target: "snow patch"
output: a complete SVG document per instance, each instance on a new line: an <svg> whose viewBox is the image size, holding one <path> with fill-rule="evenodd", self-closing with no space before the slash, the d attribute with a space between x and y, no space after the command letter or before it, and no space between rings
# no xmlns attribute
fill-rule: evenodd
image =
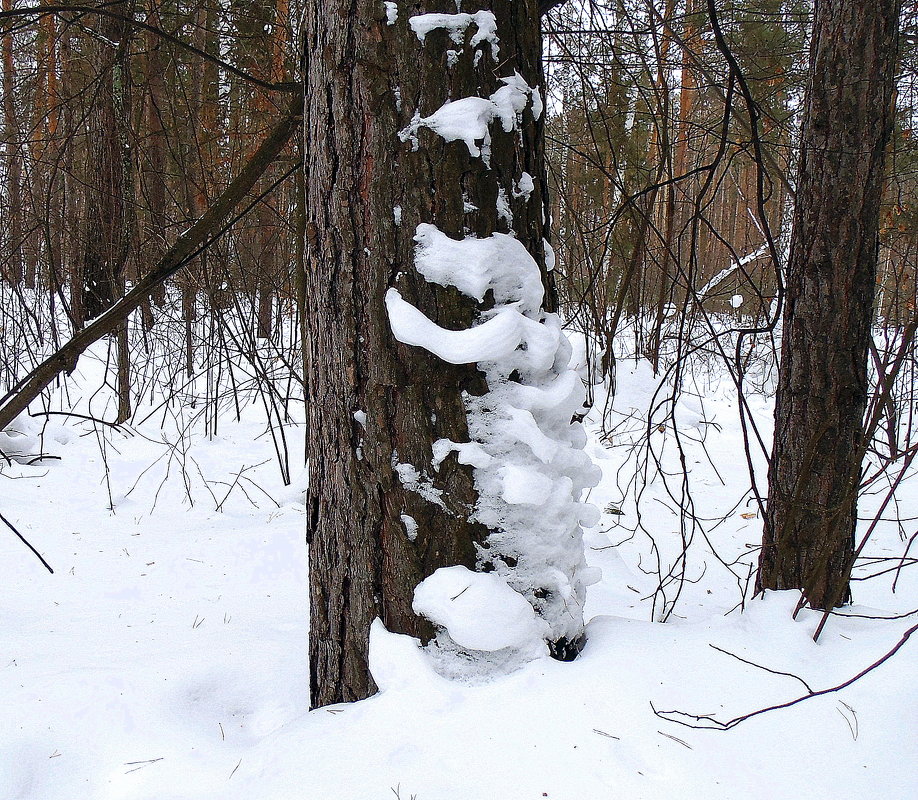
<svg viewBox="0 0 918 800"><path fill-rule="evenodd" d="M551 272L555 269L556 263L556 255L551 245L547 240L543 239L544 256L545 260L546 271Z"/></svg>
<svg viewBox="0 0 918 800"><path fill-rule="evenodd" d="M490 126L495 120L499 120L504 131L510 132L519 127L524 110L531 101L533 116L537 119L541 112L541 97L537 88L530 87L516 71L513 76L501 78L503 85L488 98L468 97L446 102L430 116L423 117L416 111L410 124L397 134L402 142L410 141L414 150L418 148L418 131L422 126L430 129L447 141L464 141L472 157L482 157L487 166L490 162Z"/></svg>
<svg viewBox="0 0 918 800"><path fill-rule="evenodd" d="M455 643L467 649L490 652L511 648L521 648L532 642L541 640L547 633L547 626L521 594L515 591L500 577L494 573L473 572L462 565L439 569L415 588L413 610L444 629Z"/></svg>
<svg viewBox="0 0 918 800"><path fill-rule="evenodd" d="M431 480L427 475L420 472L412 465L407 463L400 463L398 459L398 453L394 451L391 458L393 469L403 487L444 510L448 510L442 498L442 491L433 485Z"/></svg>
<svg viewBox="0 0 918 800"><path fill-rule="evenodd" d="M495 16L491 11L482 10L473 14L465 13L450 14L440 13L431 13L413 16L408 23L420 41L424 42L427 35L435 29L445 29L453 42L458 45L464 44L467 29L474 24L478 31L471 37L470 45L473 49L485 42L489 43L492 59L496 61L499 53L499 40Z"/></svg>
<svg viewBox="0 0 918 800"><path fill-rule="evenodd" d="M453 240L432 224L422 223L417 226L415 236L415 266L427 281L444 286L455 286L460 292L481 302L489 290L493 290L495 302L506 304L516 302L523 313L534 313L541 307L544 291L536 263L519 240L508 234L496 233L486 238L467 237L461 240Z"/></svg>
<svg viewBox="0 0 918 800"><path fill-rule="evenodd" d="M513 221L513 216L507 195L502 186L498 191L498 197L496 203L496 208L498 219L506 224L512 231Z"/></svg>
<svg viewBox="0 0 918 800"><path fill-rule="evenodd" d="M505 309L476 327L455 331L443 328L432 321L412 304L404 300L396 288L391 288L386 292L385 301L391 329L396 339L405 344L422 347L451 364L467 364L504 357L516 350L523 337L520 322L521 315L513 309Z"/></svg>
<svg viewBox="0 0 918 800"><path fill-rule="evenodd" d="M532 176L527 172L523 172L521 176L514 186L513 196L516 198L522 197L527 201L535 188Z"/></svg>
<svg viewBox="0 0 918 800"><path fill-rule="evenodd" d="M417 539L418 531L418 523L412 516L402 513L400 518L405 528L406 536L408 540L413 542Z"/></svg>
<svg viewBox="0 0 918 800"><path fill-rule="evenodd" d="M473 442L465 443L458 443L446 438L441 438L433 443L432 448L433 457L431 463L436 471L445 458L452 452L457 452L457 459L460 464L470 465L475 467L482 468L489 466L493 458L478 444Z"/></svg>

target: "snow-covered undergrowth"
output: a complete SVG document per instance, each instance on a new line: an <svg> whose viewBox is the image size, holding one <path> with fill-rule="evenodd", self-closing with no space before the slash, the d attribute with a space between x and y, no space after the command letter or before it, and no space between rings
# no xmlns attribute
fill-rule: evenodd
<svg viewBox="0 0 918 800"><path fill-rule="evenodd" d="M53 460L15 459L2 467L0 510L47 558L56 571L50 576L10 531L0 535L4 579L0 585L0 796L5 800L367 800L398 797L422 800L554 800L795 797L906 798L916 795L915 682L918 652L914 638L884 664L844 690L754 718L727 732L692 730L655 716L652 708L729 718L803 695L844 682L889 651L915 619L876 620L918 607L915 566L890 574L854 585L856 604L831 621L817 644L810 639L819 616L805 611L793 622L794 593L776 593L736 610L738 583L698 538L691 548L684 586L667 623L655 622L654 596L659 580L652 536L662 561L682 548L678 513L658 479L647 486L637 507L621 491L630 481L628 426L645 430L648 403L660 385L644 362L620 361L611 440L601 438L595 415L589 419L587 450L604 474L589 498L605 512L587 536L587 559L603 576L587 596L588 640L580 659L566 664L542 657L486 684L470 685L441 678L414 641L375 628L371 658L380 694L366 702L309 712L306 643L308 620L302 486L283 487L260 405L245 406L241 424L224 418L217 439L169 421L191 413L173 404L164 430L159 415L121 433L78 420L50 417L22 433L20 453L49 453ZM683 396L673 422L654 432L660 448L679 431L683 435L698 510L726 519L707 534L723 561L752 562L761 524L749 505L730 510L745 490L742 447L729 380L698 374L703 397ZM883 522L868 554L902 553L897 523ZM912 479L901 490L895 516L904 521L918 516L918 487ZM89 397L99 377L81 368L70 394ZM767 424L768 402L751 397L753 411ZM646 530L633 534L638 507Z"/></svg>

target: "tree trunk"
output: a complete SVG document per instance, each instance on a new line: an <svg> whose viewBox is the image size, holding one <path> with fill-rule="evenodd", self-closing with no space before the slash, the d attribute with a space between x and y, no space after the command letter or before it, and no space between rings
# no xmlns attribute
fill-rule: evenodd
<svg viewBox="0 0 918 800"><path fill-rule="evenodd" d="M821 0L817 3L811 54L809 99L804 118L792 239L788 270L781 367L776 399L776 428L769 477L768 511L758 579L759 589L801 589L811 606L827 610L848 600L859 481L864 447L863 419L868 391L866 363L872 316L878 248L879 212L885 154L893 123L892 97L899 4L898 0L865 3L854 0Z"/></svg>
<svg viewBox="0 0 918 800"><path fill-rule="evenodd" d="M527 108L521 130L508 133L493 123L490 168L461 141L448 142L422 127L415 145L398 137L416 115L429 116L447 101L472 96L489 97L515 69L531 85L541 85L539 16L535 0L486 0L475 7L495 12L501 57L494 62L487 41L471 47L474 25L464 32L464 45L453 44L442 27L430 32L423 43L408 25L409 7L400 3L395 24L387 24L386 7L375 0L309 2L305 24L307 99L307 312L309 323L309 490L311 699L314 706L363 698L376 691L367 665L369 626L379 616L389 630L429 639L434 630L411 610L414 587L442 566L476 564L476 545L484 541L488 529L468 520L476 500L471 469L449 456L435 474L430 468L432 443L440 438L469 442L463 392L480 396L487 388L481 373L472 365L448 365L423 349L400 346L392 337L383 300L397 278L400 293L439 325L451 329L468 328L480 306L454 289L427 283L414 268L414 232L418 223L432 223L453 239L511 229L496 210L500 194L510 202L515 233L539 264L543 264L544 209L541 125ZM529 199L514 195L514 182L524 170L536 179ZM420 3L420 12L456 13L453 0ZM430 491L410 491L395 470L417 474ZM409 517L416 523L416 539L403 520Z"/></svg>
<svg viewBox="0 0 918 800"><path fill-rule="evenodd" d="M19 285L23 278L22 237L22 200L21 196L22 168L21 142L15 100L16 72L13 48L14 38L11 32L2 38L3 81L2 85L4 169L8 182L8 205L6 225L6 246L0 256L0 261L2 277L13 285ZM9 11L12 6L11 0L2 0L2 11Z"/></svg>

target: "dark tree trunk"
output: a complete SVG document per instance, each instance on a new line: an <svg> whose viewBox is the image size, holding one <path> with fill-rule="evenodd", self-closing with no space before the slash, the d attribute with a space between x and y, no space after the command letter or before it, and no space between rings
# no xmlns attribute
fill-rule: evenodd
<svg viewBox="0 0 918 800"><path fill-rule="evenodd" d="M6 246L0 254L0 273L4 279L15 285L19 285L23 278L22 239L22 200L21 196L22 168L21 144L16 111L15 96L16 76L13 46L14 36L10 33L3 37L2 46L3 78L2 82L3 130L4 170L8 177L8 201L5 238ZM3 0L2 11L9 11L12 7L10 0Z"/></svg>
<svg viewBox="0 0 918 800"><path fill-rule="evenodd" d="M369 625L378 616L390 630L428 639L433 629L410 609L415 586L440 567L461 564L472 568L487 530L467 521L476 499L470 469L449 456L435 475L430 468L432 442L443 437L468 442L462 392L484 393L484 377L472 366L449 366L421 348L398 345L390 333L383 296L399 275L399 291L441 327L467 328L477 313L475 303L454 290L427 283L413 268L414 230L419 223L431 223L454 238L509 230L495 211L500 190L510 199L516 234L540 264L544 263L542 128L527 108L520 132L505 133L499 122L491 126L492 149L490 170L460 141L449 142L421 127L417 149L398 137L416 114L427 117L447 101L470 96L489 97L515 69L529 85L541 86L539 17L537 0L487 0L475 6L495 12L500 40L499 61L492 61L488 43L471 48L472 25L456 63L448 63L447 49L459 50L442 28L430 32L423 44L408 26L409 11L456 13L453 0L400 4L397 22L389 26L384 5L374 0L312 0L306 13L307 147L307 312L309 323L309 514L311 627L310 632L311 699L314 706L360 699L376 691L367 666ZM437 503L405 488L393 467L408 464L443 494ZM524 170L535 178L535 191L528 201L514 197L513 182ZM417 539L408 537L402 514L417 520ZM464 201L478 208L465 212Z"/></svg>
<svg viewBox="0 0 918 800"><path fill-rule="evenodd" d="M144 109L147 140L147 161L143 176L150 229L143 238L147 246L146 260L156 263L167 249L166 233L167 227L167 188L166 184L168 144L163 119L166 112L166 98L165 77L167 66L162 40L153 33L147 32L145 39L146 49L146 96ZM158 27L162 25L159 15L159 2L154 1L149 4L149 20ZM153 314L148 300L142 307L145 329L153 326ZM165 287L158 287L153 294L153 302L158 306L165 305Z"/></svg>
<svg viewBox="0 0 918 800"><path fill-rule="evenodd" d="M130 174L129 123L130 77L129 38L134 31L127 18L133 13L133 3L116 3L114 8L126 18L101 17L99 21L100 38L95 45L100 52L101 74L96 105L92 112L90 125L91 141L90 173L94 180L84 188L84 242L79 286L74 288L81 295L80 302L73 304L82 311L80 324L103 313L123 294L124 269L129 251L132 229L132 205L126 201L132 189Z"/></svg>
<svg viewBox="0 0 918 800"><path fill-rule="evenodd" d="M827 609L848 601L857 498L864 444L863 419L867 396L867 349L872 318L878 248L879 212L885 155L893 123L892 99L899 6L898 0L818 0L810 65L810 90L803 128L794 222L788 271L781 368L776 400L776 428L769 477L768 511L758 579L759 588L783 589L800 588L812 607Z"/></svg>

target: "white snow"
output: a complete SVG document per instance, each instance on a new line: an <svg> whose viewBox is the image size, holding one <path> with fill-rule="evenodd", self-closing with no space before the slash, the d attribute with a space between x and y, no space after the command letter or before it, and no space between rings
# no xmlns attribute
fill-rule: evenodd
<svg viewBox="0 0 918 800"><path fill-rule="evenodd" d="M454 442L448 439L443 438L434 442L432 446L432 457L431 462L434 469L438 469L443 460L452 452L456 452L459 463L482 468L490 465L492 458L479 444L473 442L463 443Z"/></svg>
<svg viewBox="0 0 918 800"><path fill-rule="evenodd" d="M731 308L737 309L741 307L744 301L744 296L740 294L736 294L731 297L730 302Z"/></svg>
<svg viewBox="0 0 918 800"><path fill-rule="evenodd" d="M531 605L517 592L510 588L504 580L494 573L473 572L462 565L440 569L419 584L414 593L413 610L445 629L455 643L469 650L492 651L520 647L542 639L547 633L547 625L535 613Z"/></svg>
<svg viewBox="0 0 918 800"><path fill-rule="evenodd" d="M513 193L515 197L522 197L526 200L528 200L535 187L533 178L529 173L524 171L521 175L517 182Z"/></svg>
<svg viewBox="0 0 918 800"><path fill-rule="evenodd" d="M488 392L479 397L466 396L469 443L441 440L433 445L431 462L435 470L450 451L457 450L461 463L472 463L478 499L472 517L492 531L479 554L480 562L522 595L546 622L545 634L552 641L575 641L581 634L586 577L580 526L595 524L598 512L582 502L584 492L596 483L600 473L582 449L586 441L581 426L570 421L581 410L585 391L571 363L572 347L562 332L558 316L540 312L543 291L538 265L518 240L508 235L453 240L428 223L416 228L415 267L426 280L457 289L480 302L490 291L496 304L466 330L451 331L437 325L393 288L388 289L386 302L392 334L403 343L421 347L451 363L476 363L487 379ZM542 651L539 641L518 650L521 659ZM442 658L437 667L450 675L457 662ZM508 659L496 664L481 659L479 667L509 668ZM450 635L436 640L441 652L448 651Z"/></svg>
<svg viewBox="0 0 918 800"><path fill-rule="evenodd" d="M397 22L398 16L398 10L397 3L390 0L385 0L384 4L386 12L387 25L391 26Z"/></svg>
<svg viewBox="0 0 918 800"><path fill-rule="evenodd" d="M498 195L496 203L496 208L498 220L502 222L512 230L513 222L513 215L507 195L502 186L498 191Z"/></svg>
<svg viewBox="0 0 918 800"><path fill-rule="evenodd" d="M398 134L402 142L411 141L414 149L418 147L418 131L422 126L430 129L447 141L461 141L465 143L472 157L482 157L486 164L490 164L490 147L491 137L489 127L495 120L499 120L504 131L511 132L519 126L524 109L531 103L533 116L537 119L541 112L541 97L537 89L530 87L516 71L513 76L501 78L503 85L488 98L468 97L446 102L430 116L423 117L416 111L410 124Z"/></svg>
<svg viewBox="0 0 918 800"><path fill-rule="evenodd" d="M160 417L119 432L74 419L21 417L1 448L16 446L21 459L0 465L0 510L51 561L56 573L49 576L10 532L0 536L4 580L0 582L0 796L5 800L252 800L407 798L422 800L580 800L596 798L767 800L778 797L907 798L918 795L916 736L918 650L914 637L890 660L846 689L756 717L726 733L694 730L657 717L652 708L714 714L724 720L806 694L799 680L751 665L797 675L816 690L840 685L891 650L916 617L885 620L918 607L917 568L905 566L892 593L893 574L855 583L855 604L831 619L818 644L811 637L821 615L804 609L792 620L797 592L774 592L734 610L741 590L701 538L692 546L676 613L666 625L655 621L656 549L665 575L681 549L677 518L658 476L628 487L655 391L668 388L645 361L621 359L609 421L617 435L603 439L593 412L586 447L604 473L590 497L600 508L619 508L586 534L588 567L579 574L590 587L586 608L588 644L578 660L567 665L542 656L477 686L443 679L415 639L387 632L378 621L371 630L371 670L382 693L365 702L308 711L308 604L303 472L286 488L279 478L258 406L247 404L241 424L225 418L219 437L209 439L176 407L164 426ZM729 512L747 489L734 391L727 376L696 374L711 425L705 442L685 442L699 516L729 515L710 535L724 561L754 564L763 523L746 505ZM516 405L551 409L576 391L569 371L540 387L516 386ZM80 412L103 400L95 391L105 348L93 360L81 359L70 389ZM880 522L869 552L893 558L901 551L898 522ZM918 490L911 476L898 494L898 518L918 517ZM767 434L772 402L751 394L750 409ZM641 489L647 534L636 529L635 493ZM61 459L28 464L37 447ZM665 469L677 464L675 452L664 450ZM233 486L219 513L209 491L219 499ZM724 480L721 484L704 454L709 452ZM672 443L672 427L654 441Z"/></svg>
<svg viewBox="0 0 918 800"><path fill-rule="evenodd" d="M497 62L499 51L499 39L496 32L496 20L492 11L482 10L472 14L466 13L449 14L441 13L430 13L414 16L409 19L409 25L422 43L429 33L437 29L445 29L453 42L458 45L464 44L467 29L474 24L477 30L468 44L473 49L485 42L489 43L492 59Z"/></svg>
<svg viewBox="0 0 918 800"><path fill-rule="evenodd" d="M508 234L496 233L484 239L469 237L459 240L452 239L431 224L423 223L416 227L415 267L428 281L444 286L454 286L467 296L482 302L487 291L492 290L497 303L506 304L517 301L522 312L535 312L541 307L544 291L536 264L519 240Z"/></svg>
<svg viewBox="0 0 918 800"><path fill-rule="evenodd" d="M551 272L555 269L556 263L556 258L554 250L548 241L543 239L543 245L545 256L546 271Z"/></svg>
<svg viewBox="0 0 918 800"><path fill-rule="evenodd" d="M483 360L492 360L504 357L516 350L523 338L520 314L511 308L502 310L478 326L465 330L451 330L440 327L414 306L403 299L397 289L391 287L387 292L385 299L391 330L396 339L405 344L423 347L443 360L455 364L468 364Z"/></svg>
<svg viewBox="0 0 918 800"><path fill-rule="evenodd" d="M412 516L402 513L400 518L405 528L406 536L410 541L415 541L418 534L418 523Z"/></svg>
<svg viewBox="0 0 918 800"><path fill-rule="evenodd" d="M398 462L398 452L393 452L391 459L393 470L404 488L417 494L429 502L438 506L442 509L447 510L446 505L442 499L442 490L434 486L429 476L425 473L421 472L411 464Z"/></svg>
<svg viewBox="0 0 918 800"><path fill-rule="evenodd" d="M509 463L499 467L502 484L501 498L508 504L541 506L553 492L554 486L552 479L538 470Z"/></svg>

